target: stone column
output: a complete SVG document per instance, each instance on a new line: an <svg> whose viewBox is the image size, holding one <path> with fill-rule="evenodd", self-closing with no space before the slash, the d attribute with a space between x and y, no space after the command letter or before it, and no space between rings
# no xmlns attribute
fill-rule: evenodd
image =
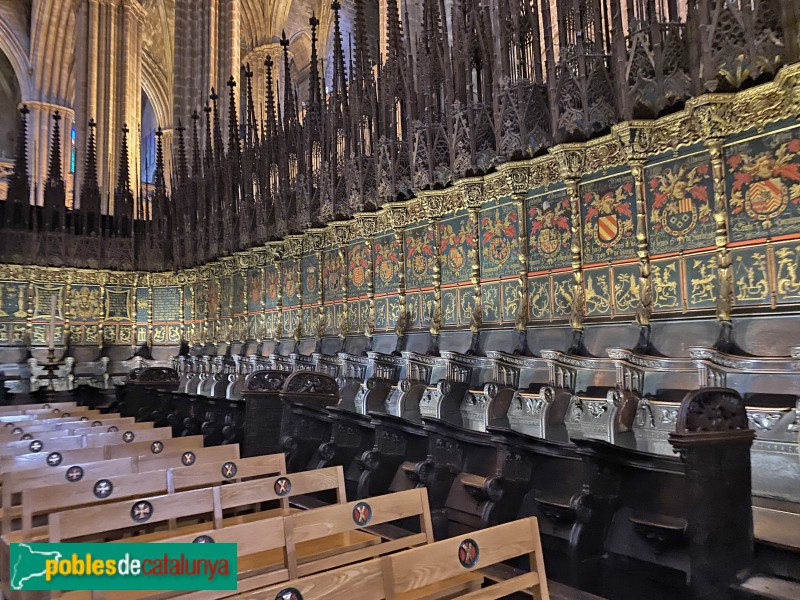
<svg viewBox="0 0 800 600"><path fill-rule="evenodd" d="M129 144L131 170L135 175L130 182L134 195L138 195L140 156L139 132L141 116L141 79L142 27L146 12L137 0L78 0L77 9L75 75L76 85L75 103L77 149L75 182L77 196L83 176L88 120L93 117L96 121L97 169L102 206L113 212L113 191L117 184L116 179L123 124L127 124L134 137Z"/></svg>

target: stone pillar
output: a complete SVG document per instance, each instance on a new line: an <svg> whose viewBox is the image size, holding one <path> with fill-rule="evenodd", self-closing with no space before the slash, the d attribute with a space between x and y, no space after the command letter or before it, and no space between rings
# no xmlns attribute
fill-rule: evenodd
<svg viewBox="0 0 800 600"><path fill-rule="evenodd" d="M240 0L209 0L199 3L195 0L175 0L175 37L173 91L173 118L187 126L191 121L192 111L202 109L213 86L220 95L220 121L223 139L227 139L227 126L228 95L220 92L226 89L226 82L232 74L239 81L241 60L240 53ZM250 65L255 70L260 65Z"/></svg>
<svg viewBox="0 0 800 600"><path fill-rule="evenodd" d="M135 175L130 183L135 197L138 193L140 160L141 82L142 28L146 12L137 0L78 0L77 9L75 70L76 74L75 110L77 147L75 189L78 196L83 175L88 121L92 117L96 120L97 170L102 207L113 213L113 191L117 184L116 180L123 124L134 132L129 144L131 170Z"/></svg>

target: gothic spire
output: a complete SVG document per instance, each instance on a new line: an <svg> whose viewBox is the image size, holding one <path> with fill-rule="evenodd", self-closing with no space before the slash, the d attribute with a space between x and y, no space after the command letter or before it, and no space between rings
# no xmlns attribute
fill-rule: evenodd
<svg viewBox="0 0 800 600"><path fill-rule="evenodd" d="M230 156L238 162L239 161L241 149L239 141L239 128L236 105L236 95L235 90L237 84L232 74L227 83L229 90L229 122L228 127L229 131L228 152Z"/></svg>
<svg viewBox="0 0 800 600"><path fill-rule="evenodd" d="M264 135L264 139L273 139L276 134L276 116L274 90L273 71L273 60L271 56L267 55L264 62L266 70L266 125Z"/></svg>
<svg viewBox="0 0 800 600"><path fill-rule="evenodd" d="M160 125L155 133L156 137L156 160L154 178L154 185L156 194L166 194L166 184L164 171L163 145L162 140L163 132Z"/></svg>
<svg viewBox="0 0 800 600"><path fill-rule="evenodd" d="M204 108L205 120L205 167L206 174L209 173L214 161L214 151L212 143L212 135L211 116L212 110L210 106L207 102Z"/></svg>
<svg viewBox="0 0 800 600"><path fill-rule="evenodd" d="M309 97L308 101L310 107L315 107L319 106L321 97L321 85L319 69L319 61L317 49L317 29L320 22L313 13L309 20L309 24L311 28L311 51L309 69Z"/></svg>
<svg viewBox="0 0 800 600"><path fill-rule="evenodd" d="M54 124L51 148L51 152L48 175L48 185L57 185L57 181L63 183L61 144L61 134L60 125L61 117L59 111L55 111L53 118Z"/></svg>
<svg viewBox="0 0 800 600"><path fill-rule="evenodd" d="M192 119L192 175L195 177L200 176L202 167L201 162L200 145L198 131L198 122L200 118L197 110L193 110Z"/></svg>
<svg viewBox="0 0 800 600"><path fill-rule="evenodd" d="M178 126L176 129L178 140L178 170L177 168L178 182L181 184L185 183L188 179L188 163L186 151L185 139L184 134L185 130L179 118Z"/></svg>
<svg viewBox="0 0 800 600"><path fill-rule="evenodd" d="M28 168L27 147L27 116L30 112L26 104L19 109L20 114L19 127L17 137L14 171L11 176L8 194L8 199L18 208L14 209L6 208L6 225L26 225L29 212L20 207L28 208L30 200L30 184Z"/></svg>
<svg viewBox="0 0 800 600"><path fill-rule="evenodd" d="M347 73L346 69L340 18L341 4L339 0L333 0L331 7L334 13L334 25L333 84L334 94L339 94L343 103L346 104L347 100L347 88L346 79Z"/></svg>
<svg viewBox="0 0 800 600"><path fill-rule="evenodd" d="M245 67L246 87L246 100L247 104L246 109L246 128L247 132L246 141L250 148L254 148L259 142L258 122L256 116L252 91L252 83L253 73L248 62Z"/></svg>
<svg viewBox="0 0 800 600"><path fill-rule="evenodd" d="M296 114L294 92L291 75L291 67L289 55L289 42L284 29L280 43L283 49L284 59L284 94L283 117L284 125L288 129L297 123ZM314 64L312 59L312 65Z"/></svg>
<svg viewBox="0 0 800 600"><path fill-rule="evenodd" d="M214 131L213 129L214 149L215 157L218 161L222 159L224 155L224 149L221 129L220 125L217 100L219 98L214 88L212 86L210 98L212 103L213 115L213 123Z"/></svg>
<svg viewBox="0 0 800 600"><path fill-rule="evenodd" d="M121 148L117 182L117 190L131 192L129 161L129 155L127 137L129 130L126 123L124 124L122 130ZM94 121L91 121L90 127L92 128L92 136L93 138Z"/></svg>

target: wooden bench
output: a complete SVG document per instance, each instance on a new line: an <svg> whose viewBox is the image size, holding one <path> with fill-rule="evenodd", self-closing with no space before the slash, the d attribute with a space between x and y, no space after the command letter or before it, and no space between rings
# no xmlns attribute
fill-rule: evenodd
<svg viewBox="0 0 800 600"><path fill-rule="evenodd" d="M0 444L15 441L22 441L35 439L44 440L49 440L86 434L91 435L99 433L108 433L122 429L126 431L133 431L149 429L154 429L153 423L138 423L125 420L112 420L104 425L103 421L95 420L91 421L82 421L56 424L59 426L35 431L31 431L34 427L22 432L0 435Z"/></svg>
<svg viewBox="0 0 800 600"><path fill-rule="evenodd" d="M272 516L288 514L291 496L335 490L339 504L345 500L342 469L338 467L206 488L163 495L140 498L136 500L97 505L53 513L49 516L49 541L54 542L79 539L89 541L113 537L115 532L148 529L156 525L186 518L212 520L215 528ZM236 516L224 520L224 512L269 501L279 501L281 506L275 511L264 511L246 517ZM204 522L186 527L179 526L171 531L161 531L137 536L136 541L147 542L208 528Z"/></svg>
<svg viewBox="0 0 800 600"><path fill-rule="evenodd" d="M189 436L181 438L172 438L150 441L135 441L128 443L89 448L83 448L72 450L34 453L11 457L0 457L0 475L12 472L47 466L58 466L62 464L94 461L131 456L139 456L152 455L163 456L183 452L194 452L198 449L203 447L203 436Z"/></svg>
<svg viewBox="0 0 800 600"><path fill-rule="evenodd" d="M220 598L348 564L433 542L433 537L426 490L421 488L358 501L290 513L282 517L270 517L227 525L217 528L212 527L177 536L161 537L156 541L174 543L191 543L200 538L218 543L237 543L238 591L212 591L189 593L189 597L207 600ZM408 518L418 518L421 532L390 541L363 531L367 527ZM183 595L185 592L143 592L115 592L114 598L129 600L168 595ZM67 595L70 600L89 597L89 593L79 594ZM120 542L140 541L140 538L128 538ZM104 597L95 593L92 598ZM300 475L292 475L293 480Z"/></svg>
<svg viewBox="0 0 800 600"><path fill-rule="evenodd" d="M348 600L355 597L361 600L395 600L457 597L470 600L500 598L516 592L526 592L538 600L550 600L536 518L529 518L473 532L467 535L449 539L290 581L234 596L241 599L262 600L302 597L306 600ZM530 571L482 589L485 577L480 570L519 557L528 557Z"/></svg>
<svg viewBox="0 0 800 600"><path fill-rule="evenodd" d="M111 432L101 431L94 433L84 432L78 435L58 437L48 439L36 437L32 439L0 443L0 456L6 457L17 456L30 453L47 453L55 451L80 449L131 443L135 441L151 441L168 439L172 437L172 428L156 428L136 431L131 429L120 430Z"/></svg>
<svg viewBox="0 0 800 600"><path fill-rule="evenodd" d="M87 417L70 417L66 419L42 423L34 421L24 422L24 424L15 424L11 427L0 428L0 441L12 441L26 434L41 434L48 432L63 431L69 429L100 427L106 429L113 426L118 428L127 425L145 425L141 423L136 423L132 417L114 417L114 415L102 415L102 418L91 419Z"/></svg>
<svg viewBox="0 0 800 600"><path fill-rule="evenodd" d="M66 402L36 403L22 404L16 405L0 406L0 415L9 415L22 414L26 411L31 410L59 410L59 411L77 407L77 403L73 401L68 401Z"/></svg>

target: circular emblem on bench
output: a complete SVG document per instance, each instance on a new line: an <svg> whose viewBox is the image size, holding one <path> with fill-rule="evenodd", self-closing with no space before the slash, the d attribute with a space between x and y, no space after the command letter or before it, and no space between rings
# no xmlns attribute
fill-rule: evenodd
<svg viewBox="0 0 800 600"><path fill-rule="evenodd" d="M153 508L151 503L147 501L139 501L134 503L131 509L131 517L134 522L139 523L143 523L150 519L153 513Z"/></svg>
<svg viewBox="0 0 800 600"><path fill-rule="evenodd" d="M184 466L190 466L194 464L196 460L196 454L190 451L182 453L181 461Z"/></svg>
<svg viewBox="0 0 800 600"><path fill-rule="evenodd" d="M32 435L28 433L29 434L24 434L21 436L21 440L30 440L34 437Z"/></svg>
<svg viewBox="0 0 800 600"><path fill-rule="evenodd" d="M295 588L285 588L276 594L275 600L303 600L303 597L299 590Z"/></svg>
<svg viewBox="0 0 800 600"><path fill-rule="evenodd" d="M211 537L207 535L201 535L199 536L193 540L193 543L215 543L215 540Z"/></svg>
<svg viewBox="0 0 800 600"><path fill-rule="evenodd" d="M35 453L39 452L43 449L44 445L40 440L34 440L29 444L29 448L31 452Z"/></svg>
<svg viewBox="0 0 800 600"><path fill-rule="evenodd" d="M99 499L104 499L108 497L112 494L113 490L113 484L110 480L106 479L100 479L94 484L93 488L93 492L95 496Z"/></svg>
<svg viewBox="0 0 800 600"><path fill-rule="evenodd" d="M122 438L125 443L129 443L133 441L135 438L135 434L131 431L126 431L125 433L124 431Z"/></svg>
<svg viewBox="0 0 800 600"><path fill-rule="evenodd" d="M238 471L238 466L233 462L228 462L224 463L221 469L222 476L228 479L234 478Z"/></svg>
<svg viewBox="0 0 800 600"><path fill-rule="evenodd" d="M83 422L90 420L87 418L89 417L84 416L80 418L80 421Z"/></svg>
<svg viewBox="0 0 800 600"><path fill-rule="evenodd" d="M56 408L52 410L53 415L54 414L58 414L61 413L60 409ZM64 415L67 416L69 415Z"/></svg>
<svg viewBox="0 0 800 600"><path fill-rule="evenodd" d="M458 548L458 560L463 567L469 569L473 567L477 564L479 556L479 548L477 544L474 540L467 538L461 542Z"/></svg>
<svg viewBox="0 0 800 600"><path fill-rule="evenodd" d="M55 467L60 465L63 459L61 454L58 452L51 452L47 457L46 461L49 466Z"/></svg>
<svg viewBox="0 0 800 600"><path fill-rule="evenodd" d="M117 432L118 430L118 428L119 427L111 425L107 430L107 432Z"/></svg>
<svg viewBox="0 0 800 600"><path fill-rule="evenodd" d="M162 452L164 448L163 442L159 441L154 441L151 445L151 452L154 454L158 454Z"/></svg>
<svg viewBox="0 0 800 600"><path fill-rule="evenodd" d="M11 433L16 435L17 434L21 434L23 433L23 429L18 427L14 427L16 428L13 428Z"/></svg>
<svg viewBox="0 0 800 600"><path fill-rule="evenodd" d="M9 428L14 427L14 426L13 422L8 422L6 423L5 424L5 428Z"/></svg>
<svg viewBox="0 0 800 600"><path fill-rule="evenodd" d="M92 427L102 426L102 422L98 420L96 420L92 422Z"/></svg>
<svg viewBox="0 0 800 600"><path fill-rule="evenodd" d="M79 466L72 466L66 471L65 476L68 482L76 482L81 480L84 474L83 468Z"/></svg>
<svg viewBox="0 0 800 600"><path fill-rule="evenodd" d="M274 486L274 490L277 496L284 496L290 493L292 487L291 483L289 479L285 477L280 477L275 481Z"/></svg>
<svg viewBox="0 0 800 600"><path fill-rule="evenodd" d="M43 409L47 409L51 408L51 405L46 403L47 404L43 404L42 407Z"/></svg>
<svg viewBox="0 0 800 600"><path fill-rule="evenodd" d="M372 515L372 510L369 504L365 502L360 502L354 506L352 513L354 523L359 526L365 526L370 522Z"/></svg>
<svg viewBox="0 0 800 600"><path fill-rule="evenodd" d="M72 413L66 412L61 416L66 417L70 417ZM56 412L55 410L54 412Z"/></svg>

